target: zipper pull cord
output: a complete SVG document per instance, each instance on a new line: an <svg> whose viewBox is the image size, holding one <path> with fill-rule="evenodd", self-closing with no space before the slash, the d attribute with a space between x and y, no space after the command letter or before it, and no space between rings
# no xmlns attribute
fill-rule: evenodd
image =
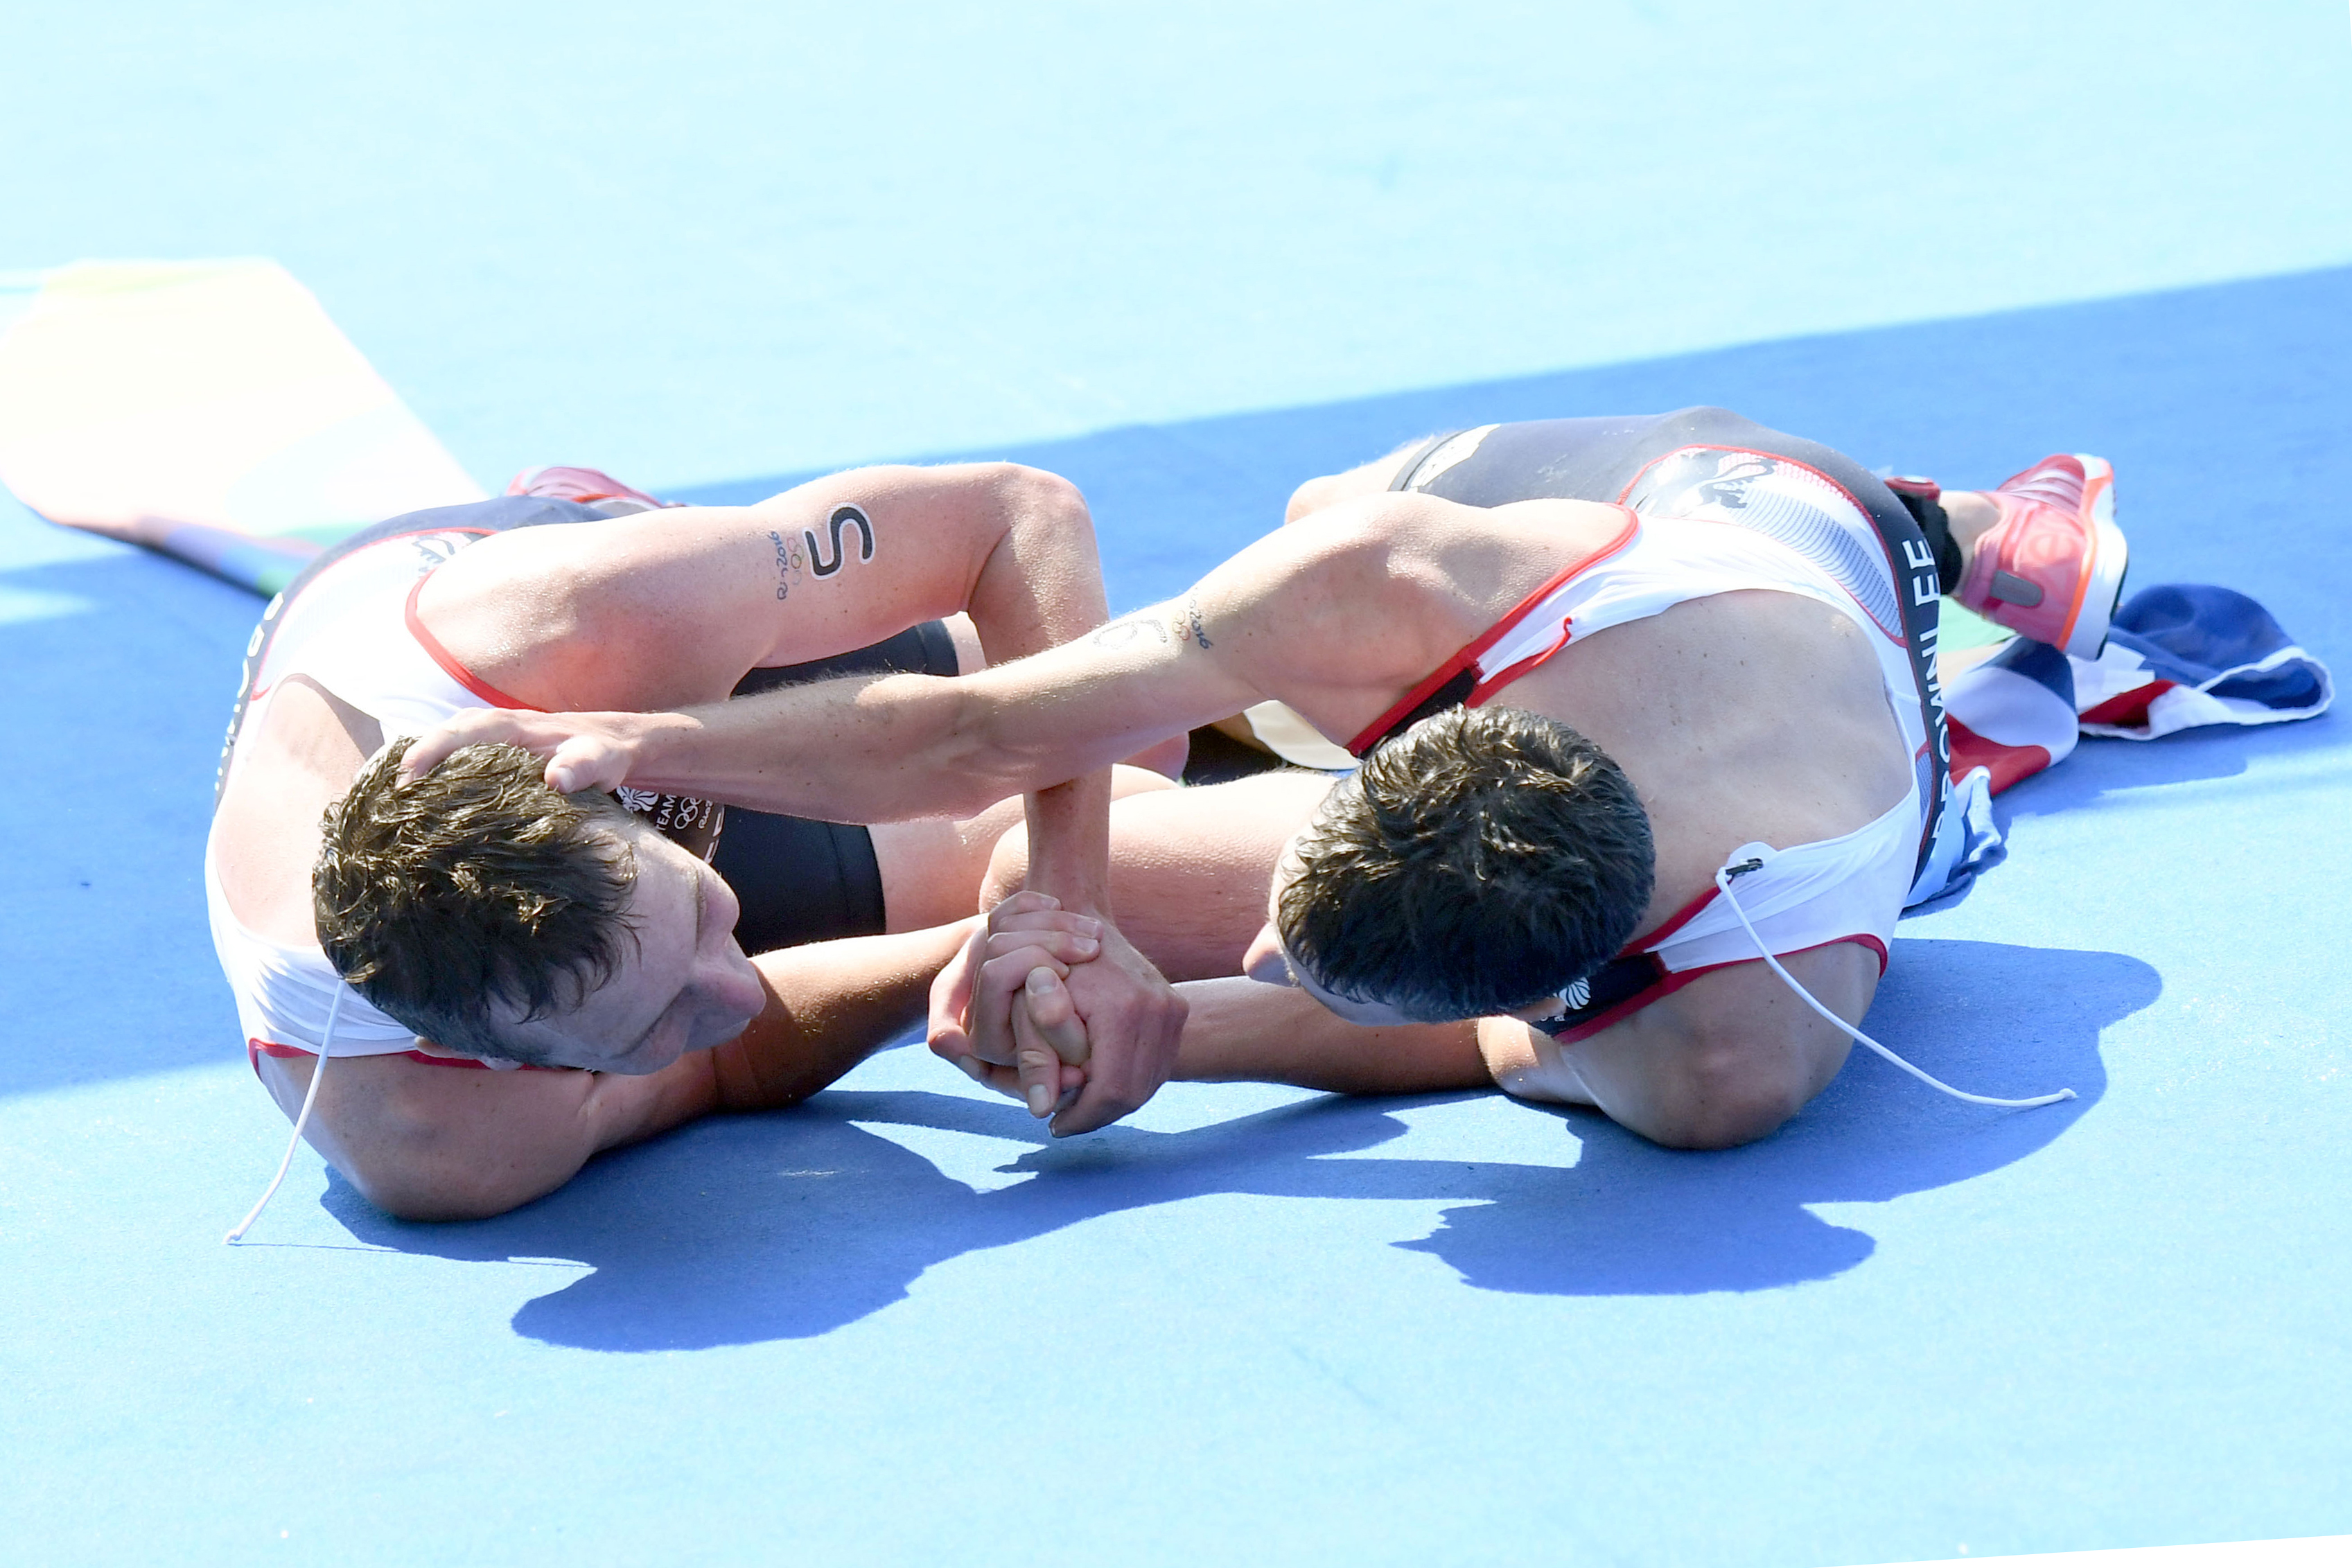
<svg viewBox="0 0 2352 1568"><path fill-rule="evenodd" d="M1971 1103L2003 1108L2032 1108L2078 1098L2074 1089L2065 1088L2052 1093L2028 1099L2007 1099L1973 1094L1948 1085L1911 1063L1822 1005L1785 969L1760 938L1731 889L1732 881L1760 869L1765 862L1759 856L1734 864L1727 863L1716 873L1715 883L1756 946L1759 956L1779 977L1818 1015L1906 1072L1948 1096Z"/></svg>
<svg viewBox="0 0 2352 1568"><path fill-rule="evenodd" d="M224 1237L224 1245L236 1245L264 1211L286 1178L315 1102L326 1070L332 1037L348 985L339 980L331 998L316 1064L278 1172L248 1214Z"/></svg>

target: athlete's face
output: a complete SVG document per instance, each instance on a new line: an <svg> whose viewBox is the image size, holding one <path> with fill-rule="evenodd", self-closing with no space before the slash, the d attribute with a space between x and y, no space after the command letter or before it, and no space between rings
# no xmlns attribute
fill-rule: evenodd
<svg viewBox="0 0 2352 1568"><path fill-rule="evenodd" d="M730 889L708 865L654 831L634 823L622 831L635 857L636 877L623 913L634 929L634 941L624 939L613 976L573 1006L501 1028L538 1057L557 1064L632 1075L654 1073L688 1053L732 1040L764 1009L766 995L759 976L732 935L740 907Z"/></svg>
<svg viewBox="0 0 2352 1568"><path fill-rule="evenodd" d="M1328 1010L1349 1022L1370 1027L1414 1022L1385 1002L1357 1000L1338 996L1325 989L1304 966L1292 960L1279 935L1277 912L1283 893L1301 871L1295 835L1277 861L1268 895L1267 919L1244 956L1244 971L1252 980L1301 988Z"/></svg>
<svg viewBox="0 0 2352 1568"><path fill-rule="evenodd" d="M1387 1002L1356 1000L1327 990L1306 967L1291 959L1278 931L1278 908L1283 893L1300 872L1295 835L1277 862L1269 893L1267 919L1244 957L1244 972L1255 981L1298 988L1343 1020L1364 1027L1393 1026L1421 1022ZM1530 1021L1558 1013L1562 1006L1561 996L1544 997L1505 1015Z"/></svg>

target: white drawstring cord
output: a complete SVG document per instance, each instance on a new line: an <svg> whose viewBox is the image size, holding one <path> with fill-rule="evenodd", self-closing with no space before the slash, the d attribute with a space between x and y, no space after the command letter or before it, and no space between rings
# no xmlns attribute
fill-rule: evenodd
<svg viewBox="0 0 2352 1568"><path fill-rule="evenodd" d="M341 1001L349 988L339 982L334 988L313 1072L293 1127L284 1156L274 1177L247 1215L224 1237L225 1245L237 1244L264 1211L287 1176L322 1082Z"/></svg>
<svg viewBox="0 0 2352 1568"><path fill-rule="evenodd" d="M1784 968L1758 935L1730 888L1733 879L1762 868L1764 857L1751 854L1749 859L1736 864L1727 863L1717 872L1714 882L1768 966L1818 1015L1896 1066L1932 1087L1957 1099L1976 1104L2011 1108L2032 1108L2077 1098L2072 1088L2030 1099L2003 1099L1969 1093L1945 1083L1914 1065L1841 1018L1819 1002Z"/></svg>

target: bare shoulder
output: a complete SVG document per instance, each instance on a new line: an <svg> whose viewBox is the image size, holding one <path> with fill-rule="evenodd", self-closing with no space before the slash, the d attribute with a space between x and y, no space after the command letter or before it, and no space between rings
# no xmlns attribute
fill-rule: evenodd
<svg viewBox="0 0 2352 1568"><path fill-rule="evenodd" d="M1617 507L1576 500L1536 500L1487 508L1413 493L1381 493L1342 501L1271 535L1262 544L1278 546L1293 570L1366 591L1377 580L1396 583L1406 593L1443 592L1482 618L1497 596L1512 603L1555 573L1560 565L1602 548L1624 530L1627 514Z"/></svg>
<svg viewBox="0 0 2352 1568"><path fill-rule="evenodd" d="M1091 563L1090 527L1082 497L1063 479L1013 464L870 467L826 476L749 506L667 508L564 527L518 530L481 541L434 574L417 605L427 628L479 677L532 705L551 708L664 708L720 699L751 667L798 663L869 644L913 624L965 610L983 570L1014 522L1078 541L1056 558Z"/></svg>
<svg viewBox="0 0 2352 1568"><path fill-rule="evenodd" d="M1341 501L1265 536L1221 567L1204 585L1241 604L1258 597L1279 598L1294 607L1328 604L1350 612L1366 605L1391 608L1419 616L1442 616L1453 606L1476 620L1498 593L1511 593L1530 572L1548 578L1565 552L1576 552L1622 529L1623 514L1616 508L1573 501L1538 501L1484 509L1413 493L1380 493Z"/></svg>
<svg viewBox="0 0 2352 1568"><path fill-rule="evenodd" d="M330 803L344 793L362 763L383 740L377 721L350 706L305 674L287 676L238 740L211 828L211 852L230 911L248 928L275 940L303 945L316 938L309 872L319 849L320 817Z"/></svg>
<svg viewBox="0 0 2352 1568"><path fill-rule="evenodd" d="M1560 1051L1602 1109L1628 1127L1671 1147L1725 1147L1762 1136L1793 1114L1836 1075L1852 1045L1847 1034L1814 1013L1761 961L1731 964L1701 974L1683 988ZM1858 1023L1867 1009L1880 976L1875 953L1861 944L1842 943L1785 956L1783 965L1834 1014ZM1533 1052L1539 1061L1549 1041L1536 1040Z"/></svg>
<svg viewBox="0 0 2352 1568"><path fill-rule="evenodd" d="M483 539L433 572L419 591L415 611L424 627L478 678L534 706L553 710L669 706L720 697L759 657L762 630L751 614L755 532L740 508L677 508L560 527L520 529Z"/></svg>
<svg viewBox="0 0 2352 1568"><path fill-rule="evenodd" d="M1261 643L1283 679L1336 685L1360 693L1375 686L1388 694L1360 716L1366 723L1571 560L1622 531L1624 515L1616 508L1573 501L1544 501L1483 509L1414 493L1381 493L1332 505L1261 538L1206 578L1198 591L1212 624L1224 619Z"/></svg>

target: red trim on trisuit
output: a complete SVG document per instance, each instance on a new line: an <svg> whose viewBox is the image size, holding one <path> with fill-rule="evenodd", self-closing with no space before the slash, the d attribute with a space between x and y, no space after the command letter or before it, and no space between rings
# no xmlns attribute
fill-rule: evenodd
<svg viewBox="0 0 2352 1568"><path fill-rule="evenodd" d="M538 712L548 711L509 695L478 678L423 625L416 608L421 589L432 573L428 572L419 578L404 602L404 617L407 631L442 670L470 693L497 707Z"/></svg>
<svg viewBox="0 0 2352 1568"><path fill-rule="evenodd" d="M1660 982L1633 996L1601 1014L1552 1038L1563 1044L1573 1044L1676 992L1702 976L1740 965L1761 963L1761 957L1737 959L1667 974ZM1835 938L1773 956L1781 959L1849 942L1864 946L1876 954L1882 977L1890 960L1885 944L1873 934L1855 934Z"/></svg>
<svg viewBox="0 0 2352 1568"><path fill-rule="evenodd" d="M429 1065L472 1070L494 1071L484 1061L469 1058L440 1056L416 1050L368 1053L383 1057L403 1057ZM258 1057L265 1055L282 1060L298 1058L314 1059L318 1052L278 1043L249 1039L247 1042L249 1062L258 1076ZM543 1067L534 1063L519 1063L519 1070L539 1071L573 1071L566 1068Z"/></svg>
<svg viewBox="0 0 2352 1568"><path fill-rule="evenodd" d="M1360 758L1407 716L1479 658L1546 599L1580 573L1627 547L1638 530L1639 517L1622 505L1616 508L1625 516L1622 527L1606 546L1561 570L1400 699L1347 745L1347 750ZM1549 659L1570 640L1570 629L1564 620L1559 641L1538 655L1517 663L1497 675L1482 680L1473 688L1466 706L1481 706L1494 692Z"/></svg>

